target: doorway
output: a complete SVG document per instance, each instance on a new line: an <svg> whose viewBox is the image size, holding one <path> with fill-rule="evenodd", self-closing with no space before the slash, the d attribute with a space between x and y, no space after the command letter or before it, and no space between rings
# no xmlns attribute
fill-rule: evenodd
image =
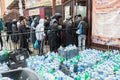
<svg viewBox="0 0 120 80"><path fill-rule="evenodd" d="M83 18L84 17L87 16L87 0L63 0L63 4L62 2L63 6L62 4L63 8L63 12L62 10L63 14L63 19L65 19L67 15L70 15L74 17L76 15L81 14Z"/></svg>
<svg viewBox="0 0 120 80"><path fill-rule="evenodd" d="M87 2L86 0L75 0L74 3L74 11L73 15L75 16L76 15L81 14L82 18L86 17L87 15L87 4L86 6Z"/></svg>

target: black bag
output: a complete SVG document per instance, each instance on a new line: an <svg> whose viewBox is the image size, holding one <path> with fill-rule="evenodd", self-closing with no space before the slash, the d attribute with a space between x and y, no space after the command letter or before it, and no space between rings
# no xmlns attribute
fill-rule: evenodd
<svg viewBox="0 0 120 80"><path fill-rule="evenodd" d="M16 69L20 67L22 68L27 67L27 63L26 60L24 60L18 63L16 63L11 60L10 61L9 59L8 64L9 69L14 70L12 69Z"/></svg>
<svg viewBox="0 0 120 80"><path fill-rule="evenodd" d="M19 49L15 50L9 53L9 59L15 62L16 63L17 63L26 59L29 57L29 51L28 53L27 49Z"/></svg>
<svg viewBox="0 0 120 80"><path fill-rule="evenodd" d="M15 50L9 53L9 58L8 65L11 69L15 69L19 67L26 67L27 65L26 64L26 60L29 56L29 52L25 49L18 49L16 50Z"/></svg>

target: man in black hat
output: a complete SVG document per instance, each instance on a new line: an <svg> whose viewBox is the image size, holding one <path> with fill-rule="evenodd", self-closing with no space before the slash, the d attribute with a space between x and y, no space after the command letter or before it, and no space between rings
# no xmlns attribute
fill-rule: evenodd
<svg viewBox="0 0 120 80"><path fill-rule="evenodd" d="M28 40L27 36L27 32L26 34L27 30L25 23L25 17L21 16L22 17L19 17L20 22L19 29L20 37L19 35L20 39L20 48L26 48L29 52L30 53L32 52L29 50L28 43L27 38Z"/></svg>
<svg viewBox="0 0 120 80"><path fill-rule="evenodd" d="M62 46L65 47L71 44L75 44L73 43L74 39L74 36L72 30L73 30L73 26L72 17L70 15L66 17L66 20L63 24L63 28L64 30L62 34Z"/></svg>
<svg viewBox="0 0 120 80"><path fill-rule="evenodd" d="M50 26L50 31L48 35L48 43L50 47L50 51L53 52L57 52L57 50L59 47L59 41L58 28L58 24L56 19L52 19L51 23L52 23Z"/></svg>

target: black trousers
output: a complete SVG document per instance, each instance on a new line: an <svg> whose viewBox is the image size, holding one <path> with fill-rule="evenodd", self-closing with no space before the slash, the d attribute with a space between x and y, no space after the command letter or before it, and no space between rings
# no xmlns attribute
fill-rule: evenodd
<svg viewBox="0 0 120 80"><path fill-rule="evenodd" d="M24 48L27 49L30 54L32 53L29 48L28 42L27 39L26 40L23 36L21 39L20 37L20 48Z"/></svg>
<svg viewBox="0 0 120 80"><path fill-rule="evenodd" d="M0 39L1 47L3 47L3 43L1 34L1 30L0 33Z"/></svg>
<svg viewBox="0 0 120 80"><path fill-rule="evenodd" d="M8 42L10 37L11 37L12 32L11 34L11 32L7 32L7 40L6 41Z"/></svg>

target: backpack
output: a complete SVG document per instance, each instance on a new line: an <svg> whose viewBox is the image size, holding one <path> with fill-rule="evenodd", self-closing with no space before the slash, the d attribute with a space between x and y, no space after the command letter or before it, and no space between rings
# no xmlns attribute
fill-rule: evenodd
<svg viewBox="0 0 120 80"><path fill-rule="evenodd" d="M83 28L82 23L81 21L78 26L78 28L76 32L78 34L82 34L83 32L83 31L82 28L83 30L82 26Z"/></svg>

